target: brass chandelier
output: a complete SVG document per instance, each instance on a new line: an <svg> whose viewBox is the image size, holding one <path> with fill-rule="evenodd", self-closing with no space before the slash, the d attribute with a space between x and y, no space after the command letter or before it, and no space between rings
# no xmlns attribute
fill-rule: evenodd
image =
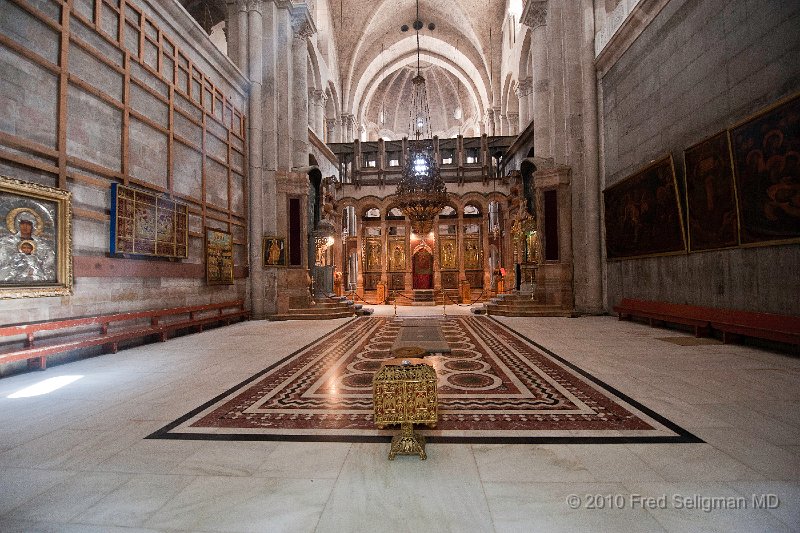
<svg viewBox="0 0 800 533"><path fill-rule="evenodd" d="M412 80L412 97L409 118L409 132L410 136L406 151L404 164L396 192L398 201L397 206L406 217L410 220L413 232L418 235L425 235L432 230L434 219L447 204L447 193L445 184L441 176L439 166L434 154L432 139L432 132L425 79L420 72L420 54L419 31L424 26L419 16L419 0L416 0L416 19L413 24L417 42L417 74ZM432 31L436 26L431 22L427 27ZM408 26L404 25L401 31L408 31Z"/></svg>

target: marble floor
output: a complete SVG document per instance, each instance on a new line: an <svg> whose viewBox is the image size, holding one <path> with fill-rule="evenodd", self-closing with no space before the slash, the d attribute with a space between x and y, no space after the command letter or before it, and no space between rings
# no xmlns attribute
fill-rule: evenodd
<svg viewBox="0 0 800 533"><path fill-rule="evenodd" d="M604 317L574 318L498 318L507 325L698 436L703 444L429 444L427 462L410 456L387 461L388 444L261 441L149 440L144 437L346 322L249 322L61 365L0 379L0 532L147 531L687 531L800 531L800 358L745 346L716 344L681 346L661 339L687 336L682 333ZM397 308L401 315L442 314L443 308ZM447 306L447 314L468 313L468 308ZM375 314L394 314L392 307L378 307ZM40 386L48 383L62 386L47 393Z"/></svg>

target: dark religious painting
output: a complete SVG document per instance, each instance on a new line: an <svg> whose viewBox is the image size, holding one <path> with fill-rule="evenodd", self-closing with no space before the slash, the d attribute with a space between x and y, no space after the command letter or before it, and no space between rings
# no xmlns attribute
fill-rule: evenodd
<svg viewBox="0 0 800 533"><path fill-rule="evenodd" d="M264 236L262 244L263 265L264 267L273 266L286 266L286 249L285 238L274 236Z"/></svg>
<svg viewBox="0 0 800 533"><path fill-rule="evenodd" d="M795 241L800 239L800 95L768 110L731 129L731 134L740 221L740 238L742 245L775 241Z"/></svg>
<svg viewBox="0 0 800 533"><path fill-rule="evenodd" d="M685 252L686 247L682 225L682 215L678 199L673 160L671 154L653 163L604 191L606 240L607 259L627 258L651 255Z"/></svg>
<svg viewBox="0 0 800 533"><path fill-rule="evenodd" d="M128 187L115 183L111 187L111 214L110 253L115 254L125 254L182 258L188 257L188 206L155 193Z"/></svg>
<svg viewBox="0 0 800 533"><path fill-rule="evenodd" d="M234 275L233 242L231 233L206 227L205 238L206 264L207 285L230 285L234 283Z"/></svg>
<svg viewBox="0 0 800 533"><path fill-rule="evenodd" d="M434 428L418 428L431 442L490 443L571 443L702 442L695 436L559 356L489 317L426 317L425 325L438 330L451 352L429 354L425 359L437 372L438 418ZM277 362L155 432L149 438L184 439L386 442L400 429L375 427L372 381L382 362L391 357L394 344L407 333L406 319L385 317L360 317L349 322L320 339Z"/></svg>
<svg viewBox="0 0 800 533"><path fill-rule="evenodd" d="M726 132L722 132L685 150L684 155L686 178L686 187L688 234L689 251L716 249L736 246L738 242L738 225L729 139Z"/></svg>
<svg viewBox="0 0 800 533"><path fill-rule="evenodd" d="M71 233L71 192L0 176L0 257L0 298L15 298L68 295L72 289Z"/></svg>

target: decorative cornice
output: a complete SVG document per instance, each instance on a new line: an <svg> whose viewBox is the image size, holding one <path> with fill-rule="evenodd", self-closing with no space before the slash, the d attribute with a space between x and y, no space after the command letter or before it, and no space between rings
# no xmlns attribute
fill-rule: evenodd
<svg viewBox="0 0 800 533"><path fill-rule="evenodd" d="M532 31L541 26L545 26L547 17L548 7L548 0L528 0L523 10L521 17L521 23L530 27Z"/></svg>

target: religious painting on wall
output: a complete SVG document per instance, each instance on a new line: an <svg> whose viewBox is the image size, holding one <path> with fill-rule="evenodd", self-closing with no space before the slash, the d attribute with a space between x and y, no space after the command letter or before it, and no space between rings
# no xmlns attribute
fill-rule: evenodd
<svg viewBox="0 0 800 533"><path fill-rule="evenodd" d="M71 228L71 192L0 176L0 298L17 298L66 295L72 293Z"/></svg>
<svg viewBox="0 0 800 533"><path fill-rule="evenodd" d="M455 237L440 237L439 242L440 260L440 270L454 270L458 269L457 254L457 242Z"/></svg>
<svg viewBox="0 0 800 533"><path fill-rule="evenodd" d="M476 238L469 238L465 237L463 241L463 248L464 266L465 270L474 270L481 269L482 267L480 259L481 255L480 250L480 241Z"/></svg>
<svg viewBox="0 0 800 533"><path fill-rule="evenodd" d="M465 224L463 228L464 234L462 244L462 253L465 270L477 270L482 269L481 258L481 225L477 223ZM465 216L467 210L465 207Z"/></svg>
<svg viewBox="0 0 800 533"><path fill-rule="evenodd" d="M726 132L722 132L689 148L684 151L687 211L688 239L689 251L695 251L732 247L738 245L738 224L729 138Z"/></svg>
<svg viewBox="0 0 800 533"><path fill-rule="evenodd" d="M285 238L274 236L263 236L262 249L263 267L278 266L286 266L286 247Z"/></svg>
<svg viewBox="0 0 800 533"><path fill-rule="evenodd" d="M395 272L406 271L406 266L405 239L390 239L389 244L389 270Z"/></svg>
<svg viewBox="0 0 800 533"><path fill-rule="evenodd" d="M670 155L658 160L604 191L606 242L607 259L616 259L679 253L686 251L681 210L678 200L677 187L672 157Z"/></svg>
<svg viewBox="0 0 800 533"><path fill-rule="evenodd" d="M381 271L382 262L381 259L381 252L382 244L380 238L366 238L364 244L364 263L366 271Z"/></svg>
<svg viewBox="0 0 800 533"><path fill-rule="evenodd" d="M208 285L230 285L234 283L234 275L233 242L231 233L206 227L205 233L206 271Z"/></svg>
<svg viewBox="0 0 800 533"><path fill-rule="evenodd" d="M111 216L110 249L111 254L126 254L178 258L188 258L188 206L155 193L129 187L114 182L111 188Z"/></svg>
<svg viewBox="0 0 800 533"><path fill-rule="evenodd" d="M751 244L775 242L794 242L800 240L800 94L791 99L767 110L730 130L733 154L740 225L740 244Z"/></svg>

